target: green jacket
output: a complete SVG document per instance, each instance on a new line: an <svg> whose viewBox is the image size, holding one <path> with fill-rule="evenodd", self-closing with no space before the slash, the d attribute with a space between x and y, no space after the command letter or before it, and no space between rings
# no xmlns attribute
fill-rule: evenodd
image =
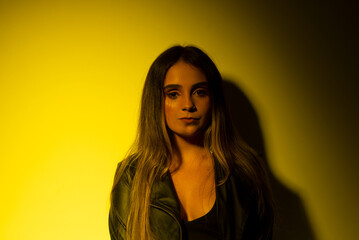
<svg viewBox="0 0 359 240"><path fill-rule="evenodd" d="M218 219L219 229L221 231L223 240L242 239L261 239L258 235L261 230L261 225L258 220L254 205L247 190L243 187L238 176L231 174L225 183L216 187L217 215ZM182 240L182 231L180 223L180 206L169 172L162 179L154 183L150 198L150 216L151 228L158 240ZM126 239L126 221L129 213L131 185L135 169L132 167L128 167L113 192L112 201L109 216L109 227L111 240ZM217 163L215 168L216 182L223 178L224 172L220 169ZM247 196L244 200L243 196ZM114 214L117 210L118 214Z"/></svg>

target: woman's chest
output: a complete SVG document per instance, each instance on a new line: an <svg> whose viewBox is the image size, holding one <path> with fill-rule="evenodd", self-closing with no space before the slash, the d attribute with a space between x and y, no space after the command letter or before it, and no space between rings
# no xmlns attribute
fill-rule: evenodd
<svg viewBox="0 0 359 240"><path fill-rule="evenodd" d="M203 171L199 170L197 171L192 171L183 172L179 171L171 175L173 184L179 201L181 206L181 217L186 220L189 221L196 219L204 215L209 212L212 208L216 199L215 182L215 177L213 171Z"/></svg>

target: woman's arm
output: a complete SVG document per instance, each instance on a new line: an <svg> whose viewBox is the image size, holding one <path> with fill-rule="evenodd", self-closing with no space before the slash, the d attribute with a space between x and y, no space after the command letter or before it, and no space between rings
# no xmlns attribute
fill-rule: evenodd
<svg viewBox="0 0 359 240"><path fill-rule="evenodd" d="M129 168L126 168L121 176L119 181L113 187L111 195L111 204L109 214L109 229L111 240L119 240L126 239L126 232L127 228L126 225L129 212L130 203L130 199L131 185L132 180ZM116 173L117 174L122 163L119 163L117 168Z"/></svg>

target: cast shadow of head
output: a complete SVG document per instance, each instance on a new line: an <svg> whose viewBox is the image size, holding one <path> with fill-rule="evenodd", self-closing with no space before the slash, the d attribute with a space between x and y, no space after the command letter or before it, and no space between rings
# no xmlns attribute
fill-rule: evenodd
<svg viewBox="0 0 359 240"><path fill-rule="evenodd" d="M301 239L312 240L316 239L305 210L301 199L299 195L288 188L275 177L270 168L266 154L264 141L261 129L257 115L250 102L243 92L234 84L229 79L224 79L223 86L229 110L233 120L234 124L242 138L253 148L258 152L263 159L268 172L273 192L277 215L274 235L274 239L279 240L292 240Z"/></svg>

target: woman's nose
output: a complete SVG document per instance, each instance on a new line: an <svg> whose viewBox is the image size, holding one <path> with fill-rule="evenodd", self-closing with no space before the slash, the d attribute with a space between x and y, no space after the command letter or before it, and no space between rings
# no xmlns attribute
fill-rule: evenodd
<svg viewBox="0 0 359 240"><path fill-rule="evenodd" d="M182 110L184 111L195 112L197 110L195 105L193 101L191 96L187 97L184 100L183 106Z"/></svg>

